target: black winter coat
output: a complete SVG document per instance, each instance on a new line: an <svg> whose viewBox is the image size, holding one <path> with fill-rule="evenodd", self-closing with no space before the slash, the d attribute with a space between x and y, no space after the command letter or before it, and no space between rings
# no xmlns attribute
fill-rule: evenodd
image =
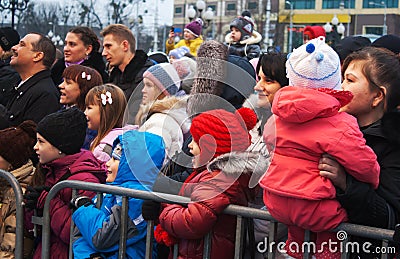
<svg viewBox="0 0 400 259"><path fill-rule="evenodd" d="M12 90L20 81L21 80L19 74L9 65L10 59L6 59L8 60L0 60L0 104L6 106L8 101L10 100L12 94Z"/></svg>
<svg viewBox="0 0 400 259"><path fill-rule="evenodd" d="M51 78L50 70L42 70L34 75L21 85L17 90L13 89L13 93L12 97L8 103L5 110L0 112L0 130L12 126L16 126L26 120L32 120L37 123L44 117L49 114L57 111L60 109L59 98L59 91L55 86Z"/></svg>
<svg viewBox="0 0 400 259"><path fill-rule="evenodd" d="M114 84L120 87L124 91L127 101L135 89L140 83L143 79L143 74L148 68L154 64L148 57L146 53L141 50L137 50L134 57L126 67L123 73L118 67L113 67L110 73L110 77L109 82ZM141 94L137 98L137 99L141 98Z"/></svg>
<svg viewBox="0 0 400 259"><path fill-rule="evenodd" d="M381 168L380 173L380 182L377 190L375 190L368 184L357 181L347 175L347 188L345 192L338 190L337 194L337 198L341 204L346 210L349 216L350 222L365 225L382 228L393 228L395 223L400 223L400 146L399 142L393 141L383 134L383 129L380 120L371 125L361 129L366 140L367 145L373 149L376 155Z"/></svg>
<svg viewBox="0 0 400 259"><path fill-rule="evenodd" d="M109 81L108 80L108 75L106 69L105 63L100 53L96 52L95 52L90 55L88 59L83 61L81 65L88 67L90 67L97 70L100 74L104 83ZM65 68L65 59L61 57L54 65L51 70L51 75L55 85L57 86L63 82L63 78L62 75Z"/></svg>

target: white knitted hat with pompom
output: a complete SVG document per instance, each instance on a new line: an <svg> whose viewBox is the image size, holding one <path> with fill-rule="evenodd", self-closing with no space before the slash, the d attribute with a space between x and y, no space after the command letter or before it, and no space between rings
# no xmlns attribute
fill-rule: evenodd
<svg viewBox="0 0 400 259"><path fill-rule="evenodd" d="M340 60L338 55L329 45L325 43L325 37L320 36L293 50L293 52L288 55L288 59L286 63L287 76L289 79L289 84L293 86L307 88L325 88L339 90L341 89L341 77Z"/></svg>

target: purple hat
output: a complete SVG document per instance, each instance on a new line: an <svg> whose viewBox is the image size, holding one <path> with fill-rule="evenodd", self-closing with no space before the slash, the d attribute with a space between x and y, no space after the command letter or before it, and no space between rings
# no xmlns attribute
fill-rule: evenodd
<svg viewBox="0 0 400 259"><path fill-rule="evenodd" d="M184 30L188 31L189 32L194 35L194 36L199 37L201 34L203 23L202 19L200 18L196 18L195 20L186 25Z"/></svg>

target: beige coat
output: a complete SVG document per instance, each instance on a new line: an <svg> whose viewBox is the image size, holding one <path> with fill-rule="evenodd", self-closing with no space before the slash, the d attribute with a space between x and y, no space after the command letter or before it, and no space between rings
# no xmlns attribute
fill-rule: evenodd
<svg viewBox="0 0 400 259"><path fill-rule="evenodd" d="M16 233L15 235L16 227L16 203L15 196L14 192L12 188L4 179L0 179L1 186L6 186L1 188L0 197L0 258L14 258L15 243ZM26 187L31 180L32 177L35 170L31 161L17 169L10 172L16 177L16 178L20 184L23 192L25 192ZM33 240L26 237L24 239L24 259L29 255L33 248Z"/></svg>

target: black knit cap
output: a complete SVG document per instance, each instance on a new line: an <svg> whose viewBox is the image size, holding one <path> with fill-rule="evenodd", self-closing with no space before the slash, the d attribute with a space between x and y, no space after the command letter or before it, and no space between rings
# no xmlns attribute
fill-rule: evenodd
<svg viewBox="0 0 400 259"><path fill-rule="evenodd" d="M87 122L86 117L83 112L78 109L73 107L73 108L66 109L55 113L50 114L43 118L38 124L37 128L37 132L45 138L45 139L62 152L68 155L74 154L79 152L83 144L85 139L87 126Z"/></svg>
<svg viewBox="0 0 400 259"><path fill-rule="evenodd" d="M10 27L3 27L5 28L0 28L0 44L3 50L5 51L9 51L14 45L18 44L20 40L20 36L17 31Z"/></svg>

